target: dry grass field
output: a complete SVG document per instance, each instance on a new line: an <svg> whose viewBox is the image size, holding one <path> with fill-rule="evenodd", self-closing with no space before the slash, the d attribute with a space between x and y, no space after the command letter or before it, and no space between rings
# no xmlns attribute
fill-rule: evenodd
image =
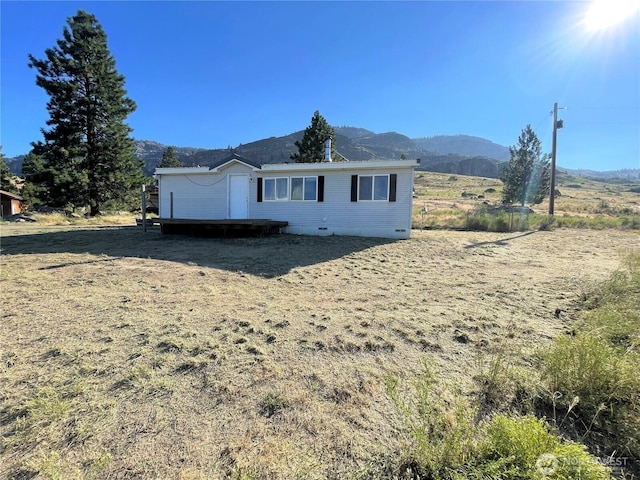
<svg viewBox="0 0 640 480"><path fill-rule="evenodd" d="M638 229L603 229L603 218L638 214L640 196L626 187L566 178L558 183L563 195L556 200L556 215L597 219L599 228L493 233L414 229L410 241L344 237L205 238L162 235L154 228L144 234L131 217L115 216L87 220L59 215L36 215L36 224L0 223L0 479L283 479L345 479L409 445L410 439L384 385L393 376L411 384L426 358L437 367L439 382L468 394L479 387L473 382L504 352L524 366L530 365L534 350L570 330L579 314L577 301L619 266L619 253L640 247ZM457 226L484 201L495 203L501 198L499 180L417 172L414 227ZM547 212L545 204L535 207L537 213Z"/></svg>
<svg viewBox="0 0 640 480"><path fill-rule="evenodd" d="M556 186L561 195L556 197L554 212L559 225L583 228L603 228L634 225L636 229L640 228L640 181L621 183L604 183L559 173ZM416 172L413 224L415 228L465 228L468 216L486 204L493 205L499 204L501 200L502 182L496 179L424 172ZM546 215L549 209L548 199L538 205L533 206L534 214L529 218L524 219L530 229L547 221Z"/></svg>
<svg viewBox="0 0 640 480"><path fill-rule="evenodd" d="M405 242L363 238L276 236L261 238L218 239L160 235L155 228L144 234L137 226L50 226L6 223L1 225L0 323L0 478L151 478L174 479L246 478L346 478L382 453L400 449L408 441L383 384L390 374L410 380L427 357L437 365L442 378L468 392L486 359L507 348L526 364L532 349L565 332L576 316L576 300L619 266L619 252L639 247L639 231L563 229L509 233L415 231Z"/></svg>

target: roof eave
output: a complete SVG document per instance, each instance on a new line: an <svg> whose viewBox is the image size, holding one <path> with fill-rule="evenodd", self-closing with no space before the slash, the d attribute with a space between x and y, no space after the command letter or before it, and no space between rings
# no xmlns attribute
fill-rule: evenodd
<svg viewBox="0 0 640 480"><path fill-rule="evenodd" d="M414 168L419 164L419 160L367 160L365 161L333 162L305 163L296 163L266 164L262 165L262 171L284 171L327 170L356 170L369 169L392 168Z"/></svg>

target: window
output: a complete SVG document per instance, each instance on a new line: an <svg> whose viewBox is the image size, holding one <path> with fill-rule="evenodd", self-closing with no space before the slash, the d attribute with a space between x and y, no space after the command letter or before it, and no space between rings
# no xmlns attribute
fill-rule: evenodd
<svg viewBox="0 0 640 480"><path fill-rule="evenodd" d="M281 177L277 178L264 178L264 201L284 201L288 200L289 189L288 188L288 177Z"/></svg>
<svg viewBox="0 0 640 480"><path fill-rule="evenodd" d="M285 201L290 200L324 202L324 175L319 176L299 177L274 177L270 178L258 177L256 190L257 192L257 202L268 201Z"/></svg>
<svg viewBox="0 0 640 480"><path fill-rule="evenodd" d="M291 177L291 200L317 201L317 177Z"/></svg>
<svg viewBox="0 0 640 480"><path fill-rule="evenodd" d="M366 201L383 201L396 202L397 192L397 174L392 173L387 175L365 175L361 176L355 175L351 175L351 202Z"/></svg>
<svg viewBox="0 0 640 480"><path fill-rule="evenodd" d="M358 186L358 201L385 201L389 200L389 175L372 175L370 176L358 176L359 183Z"/></svg>

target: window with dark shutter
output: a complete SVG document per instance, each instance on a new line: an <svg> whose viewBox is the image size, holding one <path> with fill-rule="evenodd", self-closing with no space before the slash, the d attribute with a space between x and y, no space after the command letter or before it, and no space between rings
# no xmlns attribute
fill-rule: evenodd
<svg viewBox="0 0 640 480"><path fill-rule="evenodd" d="M394 200L390 200L389 194L390 180L390 175L384 174L380 175L361 175L357 177L357 201L396 201ZM352 185L352 195L353 193L353 183Z"/></svg>

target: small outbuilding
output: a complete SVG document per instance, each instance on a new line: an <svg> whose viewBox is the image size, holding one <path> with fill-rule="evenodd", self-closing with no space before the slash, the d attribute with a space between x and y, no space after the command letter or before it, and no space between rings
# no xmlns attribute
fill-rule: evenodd
<svg viewBox="0 0 640 480"><path fill-rule="evenodd" d="M2 217L5 217L22 213L24 210L23 198L19 195L2 190L0 190L0 213Z"/></svg>
<svg viewBox="0 0 640 480"><path fill-rule="evenodd" d="M207 221L237 223L273 221L282 223L284 233L310 235L346 235L403 239L410 236L412 216L413 173L417 160L383 160L307 163L260 164L234 154L230 157L209 167L157 168L159 223L187 222L200 223Z"/></svg>

